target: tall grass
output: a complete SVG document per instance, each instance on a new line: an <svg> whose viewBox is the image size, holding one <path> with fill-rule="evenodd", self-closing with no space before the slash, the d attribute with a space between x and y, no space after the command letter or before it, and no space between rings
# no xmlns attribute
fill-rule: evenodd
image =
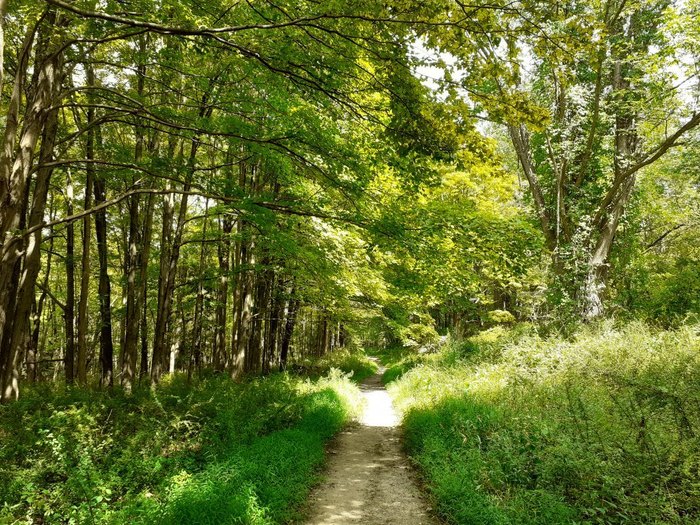
<svg viewBox="0 0 700 525"><path fill-rule="evenodd" d="M328 374L330 370L336 369L348 375L353 382L358 383L375 374L378 370L378 366L362 349L353 349L341 348L329 352L320 358L308 358L295 362L292 369L311 377L319 377Z"/></svg>
<svg viewBox="0 0 700 525"><path fill-rule="evenodd" d="M352 417L360 405L358 389L338 370L313 382L284 373L239 384L225 378L213 378L189 385L182 376L171 377L154 391L143 389L131 396L75 389L54 389L44 385L29 390L21 401L0 408L0 523L102 523L223 524L232 523L269 524L291 521L317 477L316 471L323 460L324 443Z"/></svg>
<svg viewBox="0 0 700 525"><path fill-rule="evenodd" d="M492 329L461 343L454 342L440 352L416 363L389 387L404 416L407 448L420 467L442 514L453 524L571 524L575 523L636 524L700 524L700 338L697 325L673 331L656 331L638 322L617 329L609 325L582 329L574 339L542 338L527 330Z"/></svg>

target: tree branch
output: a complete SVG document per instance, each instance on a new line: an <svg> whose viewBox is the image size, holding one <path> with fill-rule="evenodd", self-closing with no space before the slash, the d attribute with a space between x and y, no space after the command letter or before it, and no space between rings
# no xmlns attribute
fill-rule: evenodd
<svg viewBox="0 0 700 525"><path fill-rule="evenodd" d="M550 249L556 248L556 239L552 231L550 218L539 181L533 167L530 154L529 139L526 129L523 125L513 126L513 125L508 126L512 141L522 168L529 185L532 194L536 212L539 218L542 230L544 234Z"/></svg>
<svg viewBox="0 0 700 525"><path fill-rule="evenodd" d="M670 149L678 144L678 140L687 132L700 125L700 112L694 114L690 119L673 134L652 150L646 154L644 158L635 164L624 170L623 177L625 178L635 173L644 167L656 161Z"/></svg>
<svg viewBox="0 0 700 525"><path fill-rule="evenodd" d="M646 253L659 244L668 236L674 232L688 225L684 223L681 223L669 229L661 235L655 240L647 245L643 253Z"/></svg>

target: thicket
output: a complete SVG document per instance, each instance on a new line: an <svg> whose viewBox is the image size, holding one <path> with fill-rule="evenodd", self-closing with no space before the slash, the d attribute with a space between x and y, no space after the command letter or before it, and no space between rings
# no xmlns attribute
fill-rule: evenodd
<svg viewBox="0 0 700 525"><path fill-rule="evenodd" d="M317 470L324 458L324 445L361 407L358 389L337 368L326 375L313 381L287 373L238 383L221 375L190 383L184 375L170 376L155 389L138 389L128 396L119 391L107 392L40 384L28 389L19 401L0 408L0 523L110 523L215 524L238 523L267 524L287 522L298 516L300 505L317 478Z"/></svg>
<svg viewBox="0 0 700 525"><path fill-rule="evenodd" d="M572 338L540 337L527 325L508 329L497 327L460 342L453 342L437 353L421 357L399 352L394 357L384 379L393 380L389 389L404 415L407 450L417 463L443 517L455 524L569 524L578 523L633 524L700 524L700 333L697 324L672 331L659 331L639 322L616 328L609 324L582 329Z"/></svg>

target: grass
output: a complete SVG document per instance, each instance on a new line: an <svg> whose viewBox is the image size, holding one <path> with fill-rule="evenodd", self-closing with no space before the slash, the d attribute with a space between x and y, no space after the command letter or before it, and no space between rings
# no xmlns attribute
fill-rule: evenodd
<svg viewBox="0 0 700 525"><path fill-rule="evenodd" d="M419 357L392 353L397 379L388 387L404 417L405 445L423 474L441 515L451 524L700 524L700 336L696 325L673 331L656 331L638 322L619 328L608 325L584 328L573 339L541 338L527 328L493 329L461 342L452 342L438 353Z"/></svg>
<svg viewBox="0 0 700 525"><path fill-rule="evenodd" d="M324 444L355 414L360 404L359 392L345 375L336 370L313 381L284 373L239 384L225 378L212 378L188 385L184 377L172 377L153 391L145 388L128 397L117 391L111 394L77 389L59 389L41 385L29 390L19 402L0 407L0 523L52 523L269 524L290 522L299 517L297 510L318 478L317 472L324 459Z"/></svg>
<svg viewBox="0 0 700 525"><path fill-rule="evenodd" d="M349 375L349 378L355 383L360 383L365 379L377 373L378 365L364 351L355 349L338 349L328 353L320 358L310 358L301 362L295 363L294 368L298 371L310 377L320 377L329 373L330 370L335 369Z"/></svg>

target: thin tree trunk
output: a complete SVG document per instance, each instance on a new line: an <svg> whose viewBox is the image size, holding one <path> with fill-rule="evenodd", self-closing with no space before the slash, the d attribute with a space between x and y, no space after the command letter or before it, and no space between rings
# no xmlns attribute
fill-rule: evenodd
<svg viewBox="0 0 700 525"><path fill-rule="evenodd" d="M2 89L4 77L4 33L5 19L7 8L7 0L0 0L0 92L2 92Z"/></svg>
<svg viewBox="0 0 700 525"><path fill-rule="evenodd" d="M147 301L144 300L142 308L142 317L140 326L141 344L141 357L139 379L141 381L148 377L148 342L147 319L148 308Z"/></svg>
<svg viewBox="0 0 700 525"><path fill-rule="evenodd" d="M170 251L172 247L172 223L174 215L174 194L170 193L165 195L163 201L162 226L160 248L160 267L158 285L158 304L156 314L156 321L154 329L154 339L152 360L151 367L151 380L156 383L161 374L164 356L165 332L168 321L164 307L167 283L167 278L170 258Z"/></svg>
<svg viewBox="0 0 700 525"><path fill-rule="evenodd" d="M205 249L208 220L207 216L209 208L209 200L207 199L205 203L205 213L203 229L202 233L203 241L200 245L200 254L198 272L198 287L196 299L193 326L194 336L192 349L195 367L200 374L201 366L202 354L201 350L202 342L202 324L204 297L204 281L203 276L206 251Z"/></svg>
<svg viewBox="0 0 700 525"><path fill-rule="evenodd" d="M300 302L295 296L295 289L293 286L290 296L289 305L287 311L286 319L282 335L279 366L281 371L286 370L290 345L296 324L298 308L299 308Z"/></svg>
<svg viewBox="0 0 700 525"><path fill-rule="evenodd" d="M88 324L88 309L90 274L90 261L91 219L89 214L82 219L82 244L81 265L80 294L78 308L77 337L77 382L84 386L87 382L87 346ZM85 210L90 209L92 199L94 168L92 164L88 162L86 170L84 205ZM91 161L94 157L94 132L89 129L87 141L87 157ZM95 117L92 107L88 112L88 127Z"/></svg>
<svg viewBox="0 0 700 525"><path fill-rule="evenodd" d="M271 297L271 304L269 320L269 336L266 346L265 373L269 373L271 367L277 355L278 338L280 322L283 313L284 304L282 296L282 287L279 282L272 290Z"/></svg>
<svg viewBox="0 0 700 525"><path fill-rule="evenodd" d="M111 301L111 285L108 273L108 255L106 210L103 209L95 213L95 225L99 266L99 284L98 291L100 307L100 386L113 387L113 358L114 352L112 336ZM106 201L105 182L101 177L96 177L93 184L95 204L98 206Z"/></svg>
<svg viewBox="0 0 700 525"><path fill-rule="evenodd" d="M241 240L241 261L240 272L238 278L238 286L239 308L237 323L237 342L235 355L232 360L232 371L234 376L239 374L245 370L249 343L251 338L252 324L253 294L253 272L252 267L255 263L254 256L250 253L252 250L252 243L249 245L246 240Z"/></svg>
<svg viewBox="0 0 700 525"><path fill-rule="evenodd" d="M237 228L238 238L236 244L236 254L234 258L236 280L234 288L235 321L233 329L234 333L231 358L229 368L232 377L238 377L245 369L245 356L250 337L252 301L252 267L255 262L253 254L253 243L249 236L249 226L240 216L237 221ZM239 188L245 192L247 185L247 172L245 162L240 162L239 167Z"/></svg>
<svg viewBox="0 0 700 525"><path fill-rule="evenodd" d="M75 256L74 222L68 222L66 229L66 255L64 260L66 272L66 299L64 311L65 326L66 348L64 359L65 367L65 377L66 383L70 385L74 382L75 362ZM67 216L73 215L73 185L70 173L68 171L67 176L66 203L66 212Z"/></svg>
<svg viewBox="0 0 700 525"><path fill-rule="evenodd" d="M155 197L153 194L149 194L146 202L146 206L141 237L142 241L139 264L140 268L139 279L139 285L135 302L140 311L139 332L141 335L141 355L140 378L147 374L148 364L148 348L147 301L148 279L148 269L153 228L153 212Z"/></svg>
<svg viewBox="0 0 700 525"><path fill-rule="evenodd" d="M166 330L172 307L171 306L183 233L186 221L188 201L188 196L185 192L181 198L176 226L172 238L167 259L160 262L166 265L161 264L161 287L159 298L151 375L152 382L157 383L160 378L167 356L165 349ZM188 162L188 177L185 183L184 192L190 191L191 181L196 162L196 155L199 145L199 140L195 137L191 143L190 154Z"/></svg>
<svg viewBox="0 0 700 525"><path fill-rule="evenodd" d="M222 238L218 245L218 255L220 276L219 280L218 297L216 311L216 331L214 355L213 356L213 366L216 371L222 371L227 360L226 352L227 346L226 342L227 332L227 307L229 282L231 251L231 241L230 236L233 226L233 222L228 216L224 216L221 227L221 232Z"/></svg>
<svg viewBox="0 0 700 525"><path fill-rule="evenodd" d="M139 324L141 315L140 300L141 283L136 281L142 274L140 267L142 260L139 254L144 248L144 244L141 238L139 209L140 201L140 196L136 194L130 197L128 202L129 216L129 232L127 248L125 255L127 281L126 292L126 312L124 342L122 349L123 358L121 381L126 391L130 392L136 377L137 355ZM137 92L139 99L143 98L145 83L146 67L144 63L146 48L146 37L142 34L139 38L137 77ZM134 162L138 165L142 159L144 147L144 129L138 122L135 128L135 137ZM137 180L135 175L131 184L136 185Z"/></svg>

